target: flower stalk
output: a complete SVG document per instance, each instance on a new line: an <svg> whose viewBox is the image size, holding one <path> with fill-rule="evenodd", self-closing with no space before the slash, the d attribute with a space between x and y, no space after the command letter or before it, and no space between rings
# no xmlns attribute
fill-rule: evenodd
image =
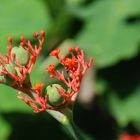
<svg viewBox="0 0 140 140"><path fill-rule="evenodd" d="M48 113L52 116L58 121L61 123L65 130L67 130L74 140L84 140L83 137L83 135L82 137L78 127L76 126L73 120L73 111L71 109L67 108L64 109L60 111L60 112L52 110L47 110Z"/></svg>

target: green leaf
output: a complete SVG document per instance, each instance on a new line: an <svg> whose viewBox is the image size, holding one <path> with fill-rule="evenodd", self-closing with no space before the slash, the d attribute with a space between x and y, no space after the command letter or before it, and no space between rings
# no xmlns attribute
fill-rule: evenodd
<svg viewBox="0 0 140 140"><path fill-rule="evenodd" d="M7 37L10 36L15 39L19 39L21 35L27 36L25 37L28 38L36 31L39 31L43 29L48 30L49 27L51 23L51 19L49 15L47 7L43 1L33 0L29 0L28 2L25 0L15 0L14 2L12 1L6 0L2 0L0 6L0 20L1 18L0 27L0 32L1 30L0 39L0 49L2 46L7 47L5 46L7 43ZM1 51L4 51L2 48ZM47 29L46 27L47 25Z"/></svg>
<svg viewBox="0 0 140 140"><path fill-rule="evenodd" d="M11 88L7 86L1 84L0 87L0 112L2 112L6 113L14 111L14 112L18 111L19 112L24 112L28 113L32 111L24 102L17 98L17 93L18 91Z"/></svg>
<svg viewBox="0 0 140 140"><path fill-rule="evenodd" d="M123 59L127 59L132 57L136 55L138 51L138 44L140 40L140 36L139 32L140 30L140 26L139 22L128 23L130 22L126 21L130 18L137 18L137 17L140 13L140 1L138 0L99 0L86 7L85 9L75 8L74 13L81 18L83 18L85 22L85 26L83 28L79 33L76 40L79 45L89 53L89 55L93 56L95 58L97 67L101 68L104 67L108 67L106 66L112 65Z"/></svg>
<svg viewBox="0 0 140 140"><path fill-rule="evenodd" d="M8 123L3 119L1 115L0 116L0 140L7 140L9 136L10 132L10 127Z"/></svg>
<svg viewBox="0 0 140 140"><path fill-rule="evenodd" d="M139 122L140 122L140 108L139 110L140 102L140 88L139 88L135 90L131 95L126 98L122 100L118 98L118 96L114 93L110 94L109 101L109 107L112 114L116 119L118 121L119 125L123 127L127 125L130 122L134 122L132 123Z"/></svg>

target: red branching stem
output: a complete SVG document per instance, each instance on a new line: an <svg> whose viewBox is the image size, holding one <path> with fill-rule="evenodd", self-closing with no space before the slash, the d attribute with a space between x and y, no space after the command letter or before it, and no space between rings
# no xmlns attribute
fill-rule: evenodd
<svg viewBox="0 0 140 140"><path fill-rule="evenodd" d="M22 93L20 93L18 94L18 98L22 100L29 106L34 109L34 112L40 112L44 111L48 109L47 104L47 96L43 97L42 98L42 94L41 90L43 86L42 82L41 84L35 84L35 88L32 88L32 93L34 98L24 97L23 98Z"/></svg>

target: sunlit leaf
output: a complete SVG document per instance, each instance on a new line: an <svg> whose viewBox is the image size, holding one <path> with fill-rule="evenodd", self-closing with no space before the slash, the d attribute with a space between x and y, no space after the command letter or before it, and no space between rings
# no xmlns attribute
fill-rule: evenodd
<svg viewBox="0 0 140 140"><path fill-rule="evenodd" d="M9 112L15 111L22 112L29 112L27 113L31 112L31 110L24 102L17 98L17 93L19 92L11 88L4 85L1 85L0 83L0 112L6 112L4 113Z"/></svg>
<svg viewBox="0 0 140 140"><path fill-rule="evenodd" d="M14 38L15 39L19 39L21 35L23 35L27 38L31 37L32 34L36 31L44 30L48 30L49 27L51 23L50 15L49 17L47 6L45 8L45 4L43 1L33 0L29 0L28 2L25 0L15 0L14 2L12 1L6 0L2 0L0 6L0 29L0 48L2 48L1 51L4 51L5 46L7 43L7 37L10 36Z"/></svg>
<svg viewBox="0 0 140 140"><path fill-rule="evenodd" d="M82 30L78 33L76 41L80 44L81 47L85 49L88 53L94 57L96 61L96 65L101 68L102 67L106 67L110 65L112 65L123 59L127 59L132 57L136 55L138 51L138 44L140 40L140 35L139 33L140 29L140 25L138 21L136 20L132 21L131 18L136 19L137 19L137 17L140 13L140 1L138 0L99 0L91 4L84 9L85 8L82 9L78 8L74 13L81 18L83 18L85 22L85 24Z"/></svg>
<svg viewBox="0 0 140 140"><path fill-rule="evenodd" d="M8 123L3 119L1 115L0 116L0 140L7 140L8 137L10 133L10 127Z"/></svg>
<svg viewBox="0 0 140 140"><path fill-rule="evenodd" d="M125 126L130 122L140 122L140 108L139 110L140 102L140 88L139 88L135 90L131 95L124 99L119 99L117 95L113 93L111 95L110 93L109 103L109 107L112 114L116 119L120 125L121 126Z"/></svg>

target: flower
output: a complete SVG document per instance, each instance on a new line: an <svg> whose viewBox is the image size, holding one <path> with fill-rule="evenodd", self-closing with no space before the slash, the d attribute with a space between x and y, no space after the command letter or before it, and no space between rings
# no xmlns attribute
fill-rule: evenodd
<svg viewBox="0 0 140 140"><path fill-rule="evenodd" d="M25 38L26 37L21 36L21 42L19 47L12 47L13 45L11 36L10 38L9 36L8 40L10 44L7 48L8 48L8 54L7 52L6 57L3 57L0 53L0 65L1 69L0 72L0 76L4 76L6 78L5 82L6 80L7 82L7 78L12 79L14 80L12 81L18 81L16 82L20 83L24 82L25 79L28 74L30 74L38 56L40 53L42 49L43 41L44 43L45 34L42 30L40 33L41 39L38 38L38 33L34 33L34 37L38 39L39 40L39 44L37 48L36 44L34 47L29 40L27 42ZM8 70L6 67L7 65L9 68ZM15 71L11 72L11 69ZM6 84L8 83L3 83Z"/></svg>
<svg viewBox="0 0 140 140"><path fill-rule="evenodd" d="M60 49L56 49L56 50L51 51L50 55L53 56L55 56L57 59L60 52Z"/></svg>
<svg viewBox="0 0 140 140"><path fill-rule="evenodd" d="M119 140L140 140L140 135L134 135L124 134L120 136Z"/></svg>
<svg viewBox="0 0 140 140"><path fill-rule="evenodd" d="M48 68L46 68L46 72L51 73L53 74L55 70L55 67L52 63L51 66L50 64Z"/></svg>
<svg viewBox="0 0 140 140"><path fill-rule="evenodd" d="M74 50L71 48L69 48L69 52L71 55L71 57L63 57L65 56L60 57L55 55L52 56L55 56L58 60L59 62L64 68L67 74L67 76L64 75L65 72L63 71L62 71L55 70L55 72L53 68L53 72L51 72L47 71L51 74L50 77L53 78L54 78L62 82L66 85L67 89L68 90L63 90L63 88L58 88L59 92L60 95L65 98L65 101L63 103L64 106L69 105L73 105L79 92L80 87L82 79L85 74L89 68L92 64L92 60L91 57L88 64L85 59L83 50L81 50L78 46L76 49L75 47L76 55L74 55ZM54 50L50 53L51 57L54 52L57 52L58 49ZM49 68L47 69L50 69L50 65ZM61 106L62 108L62 103ZM58 106L57 107L58 109Z"/></svg>
<svg viewBox="0 0 140 140"><path fill-rule="evenodd" d="M76 62L76 59L74 58L63 58L63 63L66 69L71 70L69 69L74 70L77 68Z"/></svg>
<svg viewBox="0 0 140 140"><path fill-rule="evenodd" d="M43 87L43 83L37 84L39 83L35 83L34 86L34 88L31 88L34 90L41 91L42 87Z"/></svg>

